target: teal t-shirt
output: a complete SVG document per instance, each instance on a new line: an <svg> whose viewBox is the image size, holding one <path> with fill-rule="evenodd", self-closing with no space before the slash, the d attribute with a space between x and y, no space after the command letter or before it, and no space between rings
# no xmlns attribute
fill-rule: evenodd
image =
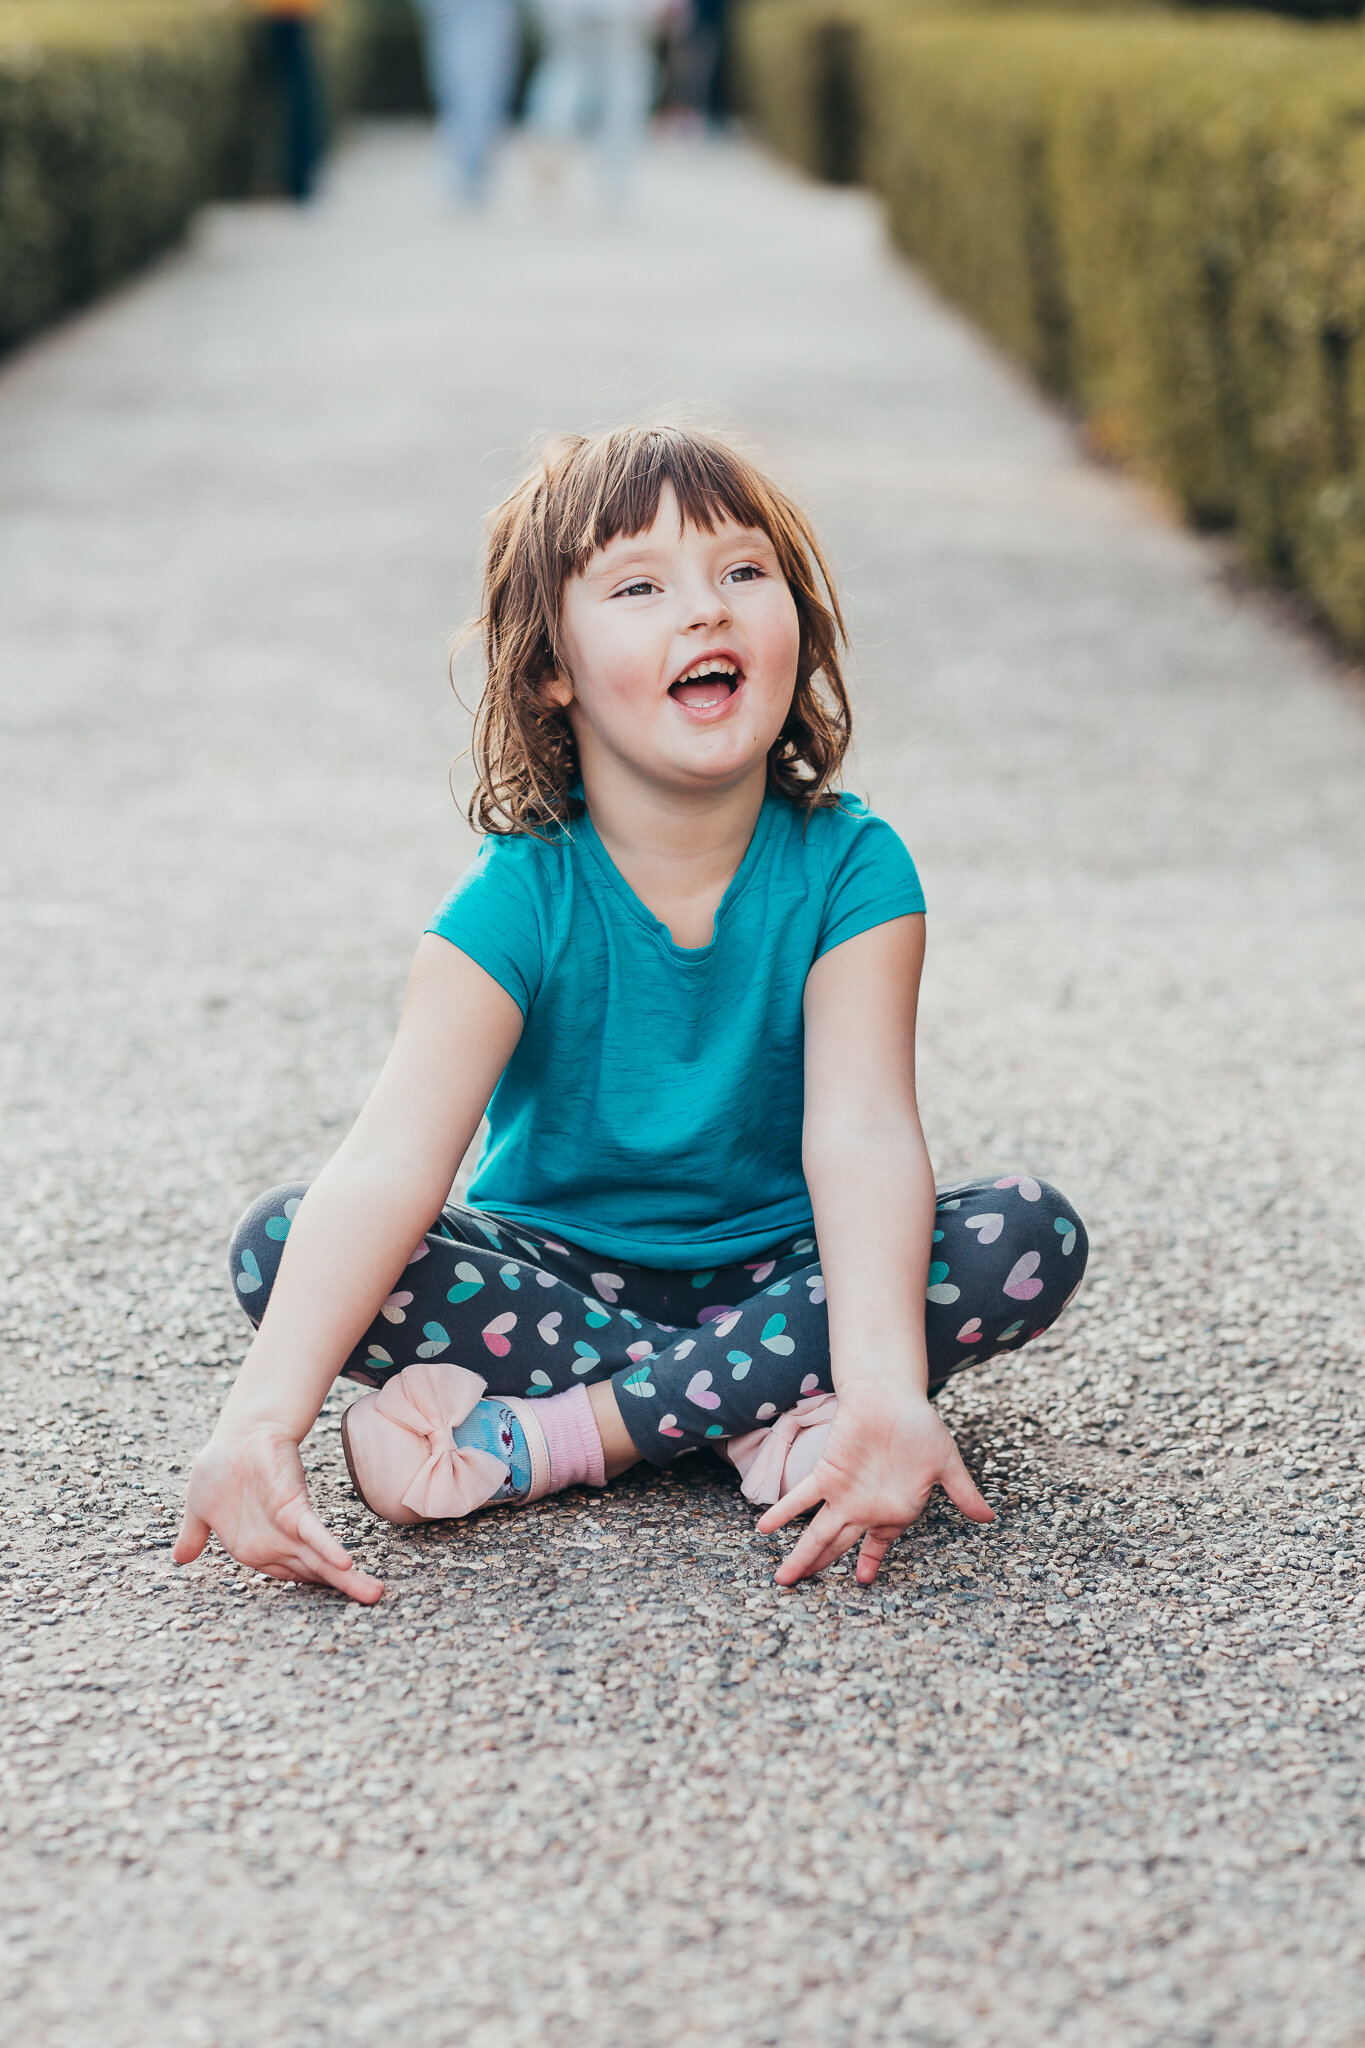
<svg viewBox="0 0 1365 2048"><path fill-rule="evenodd" d="M713 941L703 948L681 948L620 875L586 814L541 840L529 835L490 836L426 928L465 952L512 996L525 1015L525 1028L488 1107L488 1138L466 1198L473 1206L616 1259L673 1271L743 1261L812 1223L802 1166L804 981L813 963L833 947L879 924L925 909L915 865L895 830L852 797L809 814L769 793L746 853L716 912Z"/></svg>

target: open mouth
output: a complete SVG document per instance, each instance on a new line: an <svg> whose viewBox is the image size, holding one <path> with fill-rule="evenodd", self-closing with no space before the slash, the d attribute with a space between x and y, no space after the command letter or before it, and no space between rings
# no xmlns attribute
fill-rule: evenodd
<svg viewBox="0 0 1365 2048"><path fill-rule="evenodd" d="M725 656L704 657L669 687L669 695L681 706L696 715L713 714L723 708L735 694L742 681L742 675L736 664Z"/></svg>

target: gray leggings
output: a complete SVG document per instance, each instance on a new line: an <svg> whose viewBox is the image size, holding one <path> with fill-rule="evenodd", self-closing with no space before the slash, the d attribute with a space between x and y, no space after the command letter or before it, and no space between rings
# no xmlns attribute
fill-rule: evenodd
<svg viewBox="0 0 1365 2048"><path fill-rule="evenodd" d="M628 1431L643 1457L659 1466L700 1445L744 1433L832 1385L824 1284L813 1235L785 1238L741 1266L680 1272L649 1269L595 1254L480 1212L450 1206L417 1246L396 1287L343 1368L344 1376L374 1387L417 1360L446 1357L481 1374L491 1393L534 1398L611 1378ZM1026 1175L1011 1174L939 1190L925 1312L932 1393L965 1366L1019 1348L1055 1322L1080 1283L1088 1256L1085 1226L1059 1191ZM249 1207L232 1236L231 1270L238 1301L255 1324L265 1310L286 1236L306 1183L274 1187Z"/></svg>

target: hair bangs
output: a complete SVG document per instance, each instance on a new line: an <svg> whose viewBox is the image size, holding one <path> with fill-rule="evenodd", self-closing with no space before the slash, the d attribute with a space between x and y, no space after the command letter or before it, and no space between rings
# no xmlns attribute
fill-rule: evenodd
<svg viewBox="0 0 1365 2048"><path fill-rule="evenodd" d="M596 461L585 461L564 509L566 530L559 536L566 577L582 573L594 554L618 538L632 538L647 531L656 521L665 491L671 488L682 522L710 533L730 520L745 528L772 532L772 494L754 467L721 443L676 428L645 427L605 437Z"/></svg>

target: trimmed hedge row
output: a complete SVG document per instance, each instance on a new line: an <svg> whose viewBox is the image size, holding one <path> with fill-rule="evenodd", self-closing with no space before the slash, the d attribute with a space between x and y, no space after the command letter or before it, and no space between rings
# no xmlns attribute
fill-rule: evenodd
<svg viewBox="0 0 1365 2048"><path fill-rule="evenodd" d="M1196 524L1237 527L1255 567L1303 585L1346 639L1365 646L1365 36L1355 27L1297 27L1262 15L1117 17L894 11L884 0L754 0L743 25L749 93L762 132L795 160L818 171L832 152L813 53L834 22L846 38L847 109L858 171L885 196L896 238L960 304L1086 415L1096 442L1176 492ZM784 71L796 104L771 105L771 66Z"/></svg>
<svg viewBox="0 0 1365 2048"><path fill-rule="evenodd" d="M233 120L245 81L247 46L241 17L177 0L29 0L0 12L0 347L7 346L64 308L88 298L179 233L194 210L223 184Z"/></svg>
<svg viewBox="0 0 1365 2048"><path fill-rule="evenodd" d="M180 234L206 199L273 189L279 161L279 108L264 49L262 24L243 0L11 0L0 9L0 351L60 313L91 298ZM328 103L339 112L357 99L369 54L371 0L336 0L319 19Z"/></svg>

